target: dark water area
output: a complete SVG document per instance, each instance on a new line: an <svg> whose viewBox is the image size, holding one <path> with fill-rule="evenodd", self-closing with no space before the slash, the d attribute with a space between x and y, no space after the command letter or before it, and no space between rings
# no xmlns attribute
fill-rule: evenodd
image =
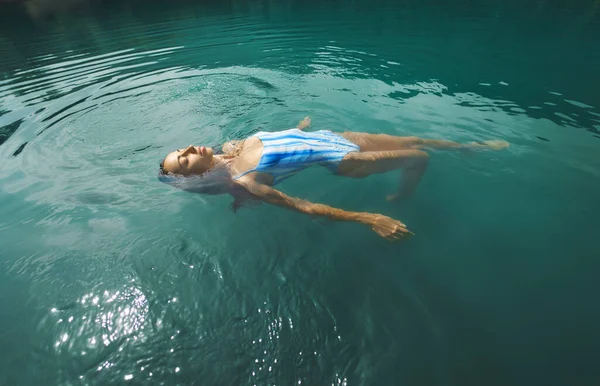
<svg viewBox="0 0 600 386"><path fill-rule="evenodd" d="M598 223L600 186L600 7L599 1L269 1L191 2L94 1L0 3L0 347L0 385L61 384L350 385L597 385L600 381L596 360L600 339ZM214 145L261 130L287 129L309 114L316 129L347 130L469 141L501 138L512 145L503 152L484 153L431 152L431 164L414 198L398 205L384 199L398 184L395 173L354 180L333 177L321 170L306 171L279 186L287 194L351 210L381 213L403 220L417 235L409 240L391 244L359 224L328 222L266 205L251 206L233 214L229 197L196 195L173 190L155 179L160 159L171 150L190 143Z"/></svg>

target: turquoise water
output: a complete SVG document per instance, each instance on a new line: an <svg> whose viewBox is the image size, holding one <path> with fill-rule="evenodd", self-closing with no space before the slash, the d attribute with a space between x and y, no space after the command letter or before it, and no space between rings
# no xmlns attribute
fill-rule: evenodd
<svg viewBox="0 0 600 386"><path fill-rule="evenodd" d="M307 1L149 4L105 2L34 20L15 5L0 5L0 346L0 385L48 384L357 385L593 385L600 381L596 365L600 320L597 243L600 184L600 7L597 2L449 1ZM305 115L312 115L314 128L444 138L459 141L502 139L512 143L507 151L466 155L452 152L431 153L431 164L415 197L399 206L383 199L398 186L396 173L355 180L332 177L324 170L308 170L279 186L288 194L351 210L379 212L403 220L417 235L406 242L389 243L361 225L323 221L263 204L232 213L230 197L193 195L171 189L156 180L158 163L169 150L192 143L213 145L260 130L288 129Z"/></svg>

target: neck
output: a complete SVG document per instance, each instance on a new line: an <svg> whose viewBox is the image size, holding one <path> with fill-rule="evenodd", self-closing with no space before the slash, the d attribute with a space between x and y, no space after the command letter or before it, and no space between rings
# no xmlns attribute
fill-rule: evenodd
<svg viewBox="0 0 600 386"><path fill-rule="evenodd" d="M229 163L236 157L224 154L219 154L221 155L217 155L213 156L213 164L222 163L228 164Z"/></svg>
<svg viewBox="0 0 600 386"><path fill-rule="evenodd" d="M234 157L229 156L225 155L214 155L213 158L213 162L212 167L218 166L220 165L224 166L228 166L232 161Z"/></svg>

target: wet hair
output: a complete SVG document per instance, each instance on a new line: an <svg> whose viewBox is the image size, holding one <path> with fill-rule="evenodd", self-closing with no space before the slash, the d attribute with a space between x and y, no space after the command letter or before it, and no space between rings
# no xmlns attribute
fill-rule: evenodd
<svg viewBox="0 0 600 386"><path fill-rule="evenodd" d="M158 179L162 182L187 192L213 195L228 194L234 198L234 202L232 206L233 210L236 211L247 204L256 203L256 198L243 188L232 180L229 170L226 165L218 165L214 166L200 175L192 175L186 176L172 173L164 169L164 158L159 165Z"/></svg>
<svg viewBox="0 0 600 386"><path fill-rule="evenodd" d="M164 163L166 159L166 156L165 159L162 160L159 165L159 176L162 175L168 175L169 173L168 171L164 169Z"/></svg>

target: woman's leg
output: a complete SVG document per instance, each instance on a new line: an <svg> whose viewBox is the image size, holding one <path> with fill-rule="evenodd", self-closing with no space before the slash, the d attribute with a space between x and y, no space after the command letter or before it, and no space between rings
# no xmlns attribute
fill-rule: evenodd
<svg viewBox="0 0 600 386"><path fill-rule="evenodd" d="M346 139L352 142L360 147L361 152L412 149L486 149L499 150L510 146L507 142L499 140L495 140L462 144L455 142L446 140L426 139L419 138L414 136L404 137L382 134L375 134L355 132L347 132L340 134Z"/></svg>
<svg viewBox="0 0 600 386"><path fill-rule="evenodd" d="M356 178L362 178L373 174L382 173L394 170L402 170L402 177L398 191L394 194L387 196L388 200L394 200L409 197L416 189L429 163L429 156L423 151L416 149L406 149L402 150L378 151L365 151L348 153L341 162L338 169L338 173L345 176Z"/></svg>
<svg viewBox="0 0 600 386"><path fill-rule="evenodd" d="M421 139L416 137L405 137L382 134L375 134L356 132L345 132L340 134L341 136L360 147L360 152L399 150L412 148L419 143Z"/></svg>

